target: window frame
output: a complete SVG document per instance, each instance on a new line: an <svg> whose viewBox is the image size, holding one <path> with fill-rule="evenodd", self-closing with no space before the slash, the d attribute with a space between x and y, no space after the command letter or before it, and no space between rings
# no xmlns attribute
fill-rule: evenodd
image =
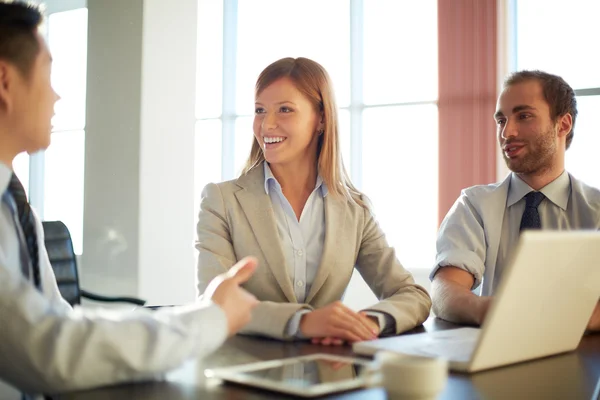
<svg viewBox="0 0 600 400"><path fill-rule="evenodd" d="M524 1L522 0L507 0L508 19L507 22L507 34L505 39L507 44L508 56L507 65L509 72L520 70L518 60L519 46L518 17L518 1ZM588 87L576 89L574 91L576 98L585 97L600 97L600 87L592 87ZM499 176L502 172L507 173L509 169L503 168L498 170ZM499 157L497 162L502 163L502 157ZM500 83L504 78L503 76L499 77ZM501 88L501 83L499 87Z"/></svg>
<svg viewBox="0 0 600 400"><path fill-rule="evenodd" d="M363 119L365 110L383 107L397 107L421 105L433 105L438 108L438 93L432 100L365 104L364 95L364 48L365 44L364 23L365 0L347 0L349 4L350 27L349 31L350 49L350 101L347 106L339 107L339 111L346 110L349 114L349 122L350 160L344 160L352 182L361 191L363 187ZM238 45L237 41L238 29L238 0L223 0L223 13L222 84L222 111L220 116L211 116L196 118L196 124L201 121L221 121L221 181L236 179L239 172L235 169L236 121L240 118L249 116L238 112L236 102L237 68L241 67L237 64ZM429 267L415 266L409 267L412 272L422 276L420 281L425 281L429 271ZM432 230L431 239L434 244L436 232ZM436 213L438 209L432 209L431 213ZM198 186L195 191L200 192ZM376 201L374 205L377 211ZM200 210L196 208L195 213Z"/></svg>
<svg viewBox="0 0 600 400"><path fill-rule="evenodd" d="M350 118L350 158L348 167L351 179L356 187L360 189L362 185L362 162L363 112L367 109L380 107L426 105L438 105L438 98L427 101L396 102L390 103L365 104L363 93L364 16L364 0L349 0L350 7L350 105L338 109L348 111ZM237 36L238 0L223 0L223 51L222 74L222 113L220 117L213 117L197 118L195 122L210 120L221 120L222 126L222 139L221 180L227 180L236 178L236 172L234 167L235 159L235 123L238 118L248 116L243 114L238 114L236 108Z"/></svg>
<svg viewBox="0 0 600 400"><path fill-rule="evenodd" d="M29 155L29 174L28 195L30 204L34 207L40 220L45 220L45 194L46 162L45 151L43 150ZM53 14L80 9L87 8L87 0L45 0L43 4L45 17L44 23L41 27L41 32L46 41L48 41L48 21ZM52 131L52 134L59 134L63 132L71 131L72 129L67 130L62 130ZM85 133L85 124L81 130Z"/></svg>

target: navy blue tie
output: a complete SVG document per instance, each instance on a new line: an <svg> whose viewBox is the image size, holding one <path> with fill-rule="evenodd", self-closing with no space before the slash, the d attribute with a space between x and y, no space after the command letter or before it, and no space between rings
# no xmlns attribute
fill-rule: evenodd
<svg viewBox="0 0 600 400"><path fill-rule="evenodd" d="M33 278L34 284L36 288L41 289L41 284L39 264L39 260L38 247L34 216L27 199L25 191L17 176L13 173L8 187L8 191L12 196L17 208L17 216L26 241L27 249L32 268Z"/></svg>
<svg viewBox="0 0 600 400"><path fill-rule="evenodd" d="M544 193L532 191L525 196L526 201L526 205L522 217L520 227L520 231L527 229L541 229L541 223L540 216L538 211L538 207L545 197Z"/></svg>

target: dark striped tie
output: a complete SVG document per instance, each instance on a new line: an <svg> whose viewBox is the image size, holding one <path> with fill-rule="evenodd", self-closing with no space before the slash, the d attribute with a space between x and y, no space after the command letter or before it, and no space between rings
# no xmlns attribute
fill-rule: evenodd
<svg viewBox="0 0 600 400"><path fill-rule="evenodd" d="M526 206L522 216L520 227L520 231L527 229L541 229L541 221L540 216L538 211L538 207L545 197L543 193L534 191L529 193L525 196L526 202Z"/></svg>
<svg viewBox="0 0 600 400"><path fill-rule="evenodd" d="M25 191L17 176L13 173L8 187L8 191L12 196L17 208L17 214L20 225L24 235L32 268L34 284L36 288L41 289L38 248L37 237L35 227L35 222L33 214L27 199Z"/></svg>

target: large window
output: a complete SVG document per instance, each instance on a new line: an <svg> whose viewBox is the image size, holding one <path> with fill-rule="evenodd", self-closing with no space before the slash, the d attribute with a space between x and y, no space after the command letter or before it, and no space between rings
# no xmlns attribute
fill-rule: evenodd
<svg viewBox="0 0 600 400"><path fill-rule="evenodd" d="M52 144L44 153L39 155L43 168L35 170L36 176L32 176L32 182L36 182L42 194L37 200L37 206L44 220L62 220L70 229L76 253L81 254L83 229L83 206L85 121L87 46L87 8L82 8L49 14L47 28L48 44L53 57L52 78L52 85L61 98L56 104L53 121Z"/></svg>
<svg viewBox="0 0 600 400"><path fill-rule="evenodd" d="M297 7L280 0L199 0L196 154L196 202L198 211L201 190L206 183L237 178L245 161L253 140L252 125L255 81L263 68L282 57L308 57L322 64L332 77L340 113L341 138L344 161L351 173L353 181L372 201L375 213L391 244L396 247L400 260L408 269L432 267L435 251L435 237L437 228L438 170L437 134L437 0L410 1L406 0L305 0Z"/></svg>
<svg viewBox="0 0 600 400"><path fill-rule="evenodd" d="M87 9L83 8L51 14L48 20L48 36L49 46L53 56L52 85L61 98L56 104L53 122L52 144L45 153L43 216L45 220L62 220L70 229L76 253L81 254L83 230L84 165L85 143L85 120L87 53Z"/></svg>
<svg viewBox="0 0 600 400"><path fill-rule="evenodd" d="M55 115L53 119L52 144L47 150L29 156L25 153L18 155L14 162L14 170L20 178L29 195L31 204L35 207L43 220L61 220L67 225L71 233L76 254L81 254L83 229L84 163L86 84L87 58L87 8L65 9L65 3L50 2L47 23L44 27L47 40L53 59L51 80L55 90L61 98L55 105ZM59 12L53 12L53 6L58 6ZM76 5L82 2L73 2Z"/></svg>
<svg viewBox="0 0 600 400"><path fill-rule="evenodd" d="M600 144L600 122L596 117L595 113L600 107L600 61L594 44L600 35L600 26L597 22L597 17L600 13L600 3L586 0L571 0L567 7L563 1L555 0L518 0L516 4L516 69L540 69L561 76L576 90L579 114L574 131L574 138L571 146L566 155L566 168L578 178L595 187L600 187L600 161L596 154Z"/></svg>

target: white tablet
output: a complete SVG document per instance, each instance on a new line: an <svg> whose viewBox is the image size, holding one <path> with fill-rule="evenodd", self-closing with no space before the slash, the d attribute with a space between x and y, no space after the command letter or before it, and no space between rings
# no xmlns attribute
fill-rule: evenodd
<svg viewBox="0 0 600 400"><path fill-rule="evenodd" d="M373 381L373 363L367 360L323 354L319 354L260 362L237 366L205 370L205 375L209 378L218 378L223 380L304 397L312 397L369 386Z"/></svg>

